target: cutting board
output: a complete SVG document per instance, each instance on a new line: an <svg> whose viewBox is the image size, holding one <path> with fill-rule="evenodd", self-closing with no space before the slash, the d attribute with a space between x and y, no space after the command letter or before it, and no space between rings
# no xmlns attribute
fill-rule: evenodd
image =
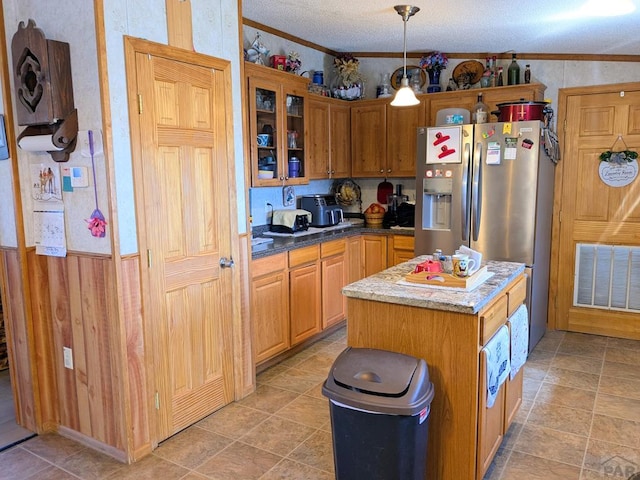
<svg viewBox="0 0 640 480"><path fill-rule="evenodd" d="M459 277L442 272L438 273L428 272L410 273L405 276L406 282L445 287L452 287L466 289L470 289L478 283L487 280L487 268L485 265L469 277Z"/></svg>

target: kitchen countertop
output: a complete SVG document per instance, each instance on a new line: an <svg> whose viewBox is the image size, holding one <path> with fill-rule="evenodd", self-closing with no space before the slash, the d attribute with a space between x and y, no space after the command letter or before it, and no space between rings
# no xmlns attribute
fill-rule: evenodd
<svg viewBox="0 0 640 480"><path fill-rule="evenodd" d="M420 285L412 286L397 283L404 279L406 274L412 272L417 264L431 257L426 255L413 259L348 285L342 289L343 294L348 297L439 310L476 314L513 280L524 271L525 265L520 263L493 261L482 262L494 275L473 290L465 291Z"/></svg>
<svg viewBox="0 0 640 480"><path fill-rule="evenodd" d="M402 228L373 228L365 226L362 220L358 221L354 219L348 219L343 226L339 225L321 229L318 233L308 234L300 236L272 236L267 238L273 239L273 242L256 245L252 246L252 259L256 259L328 241L364 234L406 235L409 236L414 236L414 229ZM256 227L253 234L260 239L265 238L264 233L268 226L263 227Z"/></svg>

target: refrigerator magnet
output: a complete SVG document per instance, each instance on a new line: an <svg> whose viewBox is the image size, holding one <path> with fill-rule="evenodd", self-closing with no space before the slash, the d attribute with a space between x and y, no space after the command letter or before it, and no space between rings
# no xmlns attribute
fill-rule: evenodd
<svg viewBox="0 0 640 480"><path fill-rule="evenodd" d="M522 147L529 150L533 147L534 143L531 139L525 138L522 142Z"/></svg>
<svg viewBox="0 0 640 480"><path fill-rule="evenodd" d="M504 122L506 123L503 123L503 135L506 135L511 134L512 130L512 124L508 122Z"/></svg>
<svg viewBox="0 0 640 480"><path fill-rule="evenodd" d="M515 160L517 152L517 138L509 137L505 137L505 149L504 160Z"/></svg>
<svg viewBox="0 0 640 480"><path fill-rule="evenodd" d="M500 164L500 158L501 148L499 142L489 142L487 148L487 152L486 165L496 165Z"/></svg>

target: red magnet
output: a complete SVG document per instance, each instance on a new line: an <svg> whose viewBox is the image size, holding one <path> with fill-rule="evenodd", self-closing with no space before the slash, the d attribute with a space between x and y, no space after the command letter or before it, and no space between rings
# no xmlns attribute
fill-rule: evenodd
<svg viewBox="0 0 640 480"><path fill-rule="evenodd" d="M526 149L530 149L533 147L534 143L532 140L528 139L524 139L522 142L522 147L524 147Z"/></svg>
<svg viewBox="0 0 640 480"><path fill-rule="evenodd" d="M449 148L445 145L442 147L441 148L442 152L437 157L441 159L447 156L455 153L455 149L447 149Z"/></svg>
<svg viewBox="0 0 640 480"><path fill-rule="evenodd" d="M450 139L450 136L448 135L444 135L440 132L439 132L435 134L436 139L433 143L434 146L436 146Z"/></svg>

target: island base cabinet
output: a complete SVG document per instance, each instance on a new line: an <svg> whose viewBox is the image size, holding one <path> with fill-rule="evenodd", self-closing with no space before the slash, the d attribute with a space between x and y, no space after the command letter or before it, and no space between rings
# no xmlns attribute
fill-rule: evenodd
<svg viewBox="0 0 640 480"><path fill-rule="evenodd" d="M500 388L496 396L494 404L490 407L487 406L487 358L485 350L481 351L480 386L479 394L478 439L477 479L482 479L485 473L489 467L503 440L505 431L505 411L504 406L506 389L504 383Z"/></svg>

